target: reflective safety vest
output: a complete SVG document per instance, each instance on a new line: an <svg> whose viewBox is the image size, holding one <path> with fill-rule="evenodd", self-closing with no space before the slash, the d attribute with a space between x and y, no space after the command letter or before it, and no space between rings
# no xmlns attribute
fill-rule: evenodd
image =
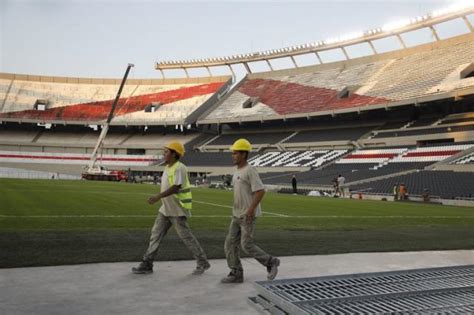
<svg viewBox="0 0 474 315"><path fill-rule="evenodd" d="M179 203L184 209L191 210L192 208L192 195L190 187L190 184L187 172L186 171L185 180L177 194L172 195ZM176 161L171 167L167 166L168 181L171 188L174 184L175 180L176 170L179 165L185 165L180 162Z"/></svg>

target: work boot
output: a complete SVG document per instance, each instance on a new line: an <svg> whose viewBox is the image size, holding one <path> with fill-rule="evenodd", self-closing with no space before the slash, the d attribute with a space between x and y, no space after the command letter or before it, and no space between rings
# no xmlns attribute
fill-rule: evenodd
<svg viewBox="0 0 474 315"><path fill-rule="evenodd" d="M277 258L273 257L267 266L267 279L270 280L274 280L278 272L278 267L280 264L280 260Z"/></svg>
<svg viewBox="0 0 474 315"><path fill-rule="evenodd" d="M146 261L142 261L137 267L133 267L132 270L133 273L138 274L148 274L153 273L153 263Z"/></svg>
<svg viewBox="0 0 474 315"><path fill-rule="evenodd" d="M236 271L232 270L225 278L221 279L221 283L242 283L243 281L243 271Z"/></svg>
<svg viewBox="0 0 474 315"><path fill-rule="evenodd" d="M205 271L209 269L211 265L210 264L208 261L205 262L201 264L198 264L194 270L193 270L192 274L195 275L202 275Z"/></svg>

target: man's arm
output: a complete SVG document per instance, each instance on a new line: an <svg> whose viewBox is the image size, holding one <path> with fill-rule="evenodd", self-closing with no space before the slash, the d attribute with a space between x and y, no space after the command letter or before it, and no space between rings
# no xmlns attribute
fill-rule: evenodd
<svg viewBox="0 0 474 315"><path fill-rule="evenodd" d="M249 208L247 209L246 214L247 218L247 222L250 223L252 222L255 216L255 212L256 208L263 198L265 194L265 190L263 189L253 193L253 199L251 204Z"/></svg>
<svg viewBox="0 0 474 315"><path fill-rule="evenodd" d="M163 192L160 193L156 195L154 195L148 198L148 203L151 205L157 202L161 199L177 193L178 193L181 187L181 185L174 185L172 186Z"/></svg>

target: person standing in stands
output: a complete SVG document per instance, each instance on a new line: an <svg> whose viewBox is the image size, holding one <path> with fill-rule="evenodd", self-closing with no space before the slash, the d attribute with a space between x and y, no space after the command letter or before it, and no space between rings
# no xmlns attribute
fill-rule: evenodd
<svg viewBox="0 0 474 315"><path fill-rule="evenodd" d="M256 245L253 239L257 217L261 216L261 210L260 203L265 193L265 189L256 169L252 166L248 164L247 160L252 148L250 143L245 139L239 139L231 146L233 164L237 166L232 179L234 194L234 198L231 222L224 246L228 266L231 270L227 277L221 280L222 283L243 283L243 269L240 258L240 248L253 257L262 265L266 267L267 271L267 279L272 280L276 277L280 263L279 259L268 254Z"/></svg>
<svg viewBox="0 0 474 315"><path fill-rule="evenodd" d="M152 230L149 245L144 255L141 263L136 267L132 268L133 273L140 274L148 274L153 272L153 262L159 248L161 242L170 228L174 225L176 232L183 242L192 253L197 262L197 265L192 274L197 275L203 274L210 266L205 253L198 241L192 233L187 222L187 218L191 215L192 203L192 197L187 169L185 165L178 160L185 154L184 146L179 142L172 142L165 146L164 153L164 159L166 166L161 178L161 192L148 198L148 203L151 205L161 200L162 204Z"/></svg>
<svg viewBox="0 0 474 315"><path fill-rule="evenodd" d="M297 180L295 175L293 175L292 178L292 182L293 194L297 194Z"/></svg>

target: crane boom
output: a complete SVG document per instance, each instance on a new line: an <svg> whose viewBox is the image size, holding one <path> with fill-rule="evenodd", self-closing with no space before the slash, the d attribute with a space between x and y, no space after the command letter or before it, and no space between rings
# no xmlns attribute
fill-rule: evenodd
<svg viewBox="0 0 474 315"><path fill-rule="evenodd" d="M118 91L113 103L106 122L102 127L102 129L90 159L87 167L88 171L94 169L96 165L97 158L100 147L101 147L109 129L110 123L113 117L114 112L119 100L124 86L130 71L130 69L135 66L129 62L126 71L122 80Z"/></svg>

